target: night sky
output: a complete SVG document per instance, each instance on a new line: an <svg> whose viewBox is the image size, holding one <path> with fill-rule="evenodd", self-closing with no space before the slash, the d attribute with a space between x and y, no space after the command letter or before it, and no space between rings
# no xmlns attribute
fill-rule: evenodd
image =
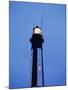
<svg viewBox="0 0 68 90"><path fill-rule="evenodd" d="M41 26L41 17L42 19L42 34L44 38L43 51L44 69L44 76L45 86L52 86L61 85L65 85L65 78L66 80L65 71L65 57L66 59L65 52L65 21L65 12L66 6L63 4L50 4L40 3L22 2L10 1L9 4L9 46L10 44L9 49L9 81L10 88L18 88L23 87L21 88L27 87L31 87L31 80L32 62L32 57L31 46L30 39L32 34L32 30L37 24L40 28Z"/></svg>

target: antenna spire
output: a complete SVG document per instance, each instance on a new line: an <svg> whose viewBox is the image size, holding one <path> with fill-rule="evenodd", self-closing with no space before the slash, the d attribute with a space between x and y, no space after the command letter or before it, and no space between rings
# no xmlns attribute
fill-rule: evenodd
<svg viewBox="0 0 68 90"><path fill-rule="evenodd" d="M43 19L41 15L41 28L42 30Z"/></svg>

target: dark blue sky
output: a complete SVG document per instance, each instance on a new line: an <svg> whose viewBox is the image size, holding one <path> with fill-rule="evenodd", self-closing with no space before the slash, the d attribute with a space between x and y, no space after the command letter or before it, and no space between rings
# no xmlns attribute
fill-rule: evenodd
<svg viewBox="0 0 68 90"><path fill-rule="evenodd" d="M65 17L65 12L66 6L62 4L63 5L57 4L52 4L34 3L22 2L10 1L9 4L9 20L10 18L9 25L10 25L9 30L10 37L9 41L10 47L10 58L9 56L10 62L9 66L10 68L10 72L9 70L10 78L9 76L10 82L9 81L10 88L28 87L31 87L31 75L32 63L31 46L30 41L29 41L31 37L32 33L32 29L37 25L41 26L41 16L43 20L42 25L42 33L45 41L43 45L43 54L44 66L44 70L45 86L63 85L65 85Z"/></svg>

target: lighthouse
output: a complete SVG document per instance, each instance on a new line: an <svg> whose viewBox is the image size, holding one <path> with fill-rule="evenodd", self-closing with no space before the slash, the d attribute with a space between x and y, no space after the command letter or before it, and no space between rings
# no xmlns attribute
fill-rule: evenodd
<svg viewBox="0 0 68 90"><path fill-rule="evenodd" d="M42 34L42 31L40 27L37 26L33 28L33 31L32 36L30 40L31 44L32 58L32 70L31 77L32 75L31 82L31 87L40 87L44 86L44 71L43 58L43 46L42 45L44 41Z"/></svg>

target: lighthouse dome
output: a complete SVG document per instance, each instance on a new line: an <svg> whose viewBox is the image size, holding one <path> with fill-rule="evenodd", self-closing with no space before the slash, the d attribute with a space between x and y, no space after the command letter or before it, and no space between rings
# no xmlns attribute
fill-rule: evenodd
<svg viewBox="0 0 68 90"><path fill-rule="evenodd" d="M37 25L34 29L33 27L33 34L41 34L41 30Z"/></svg>

